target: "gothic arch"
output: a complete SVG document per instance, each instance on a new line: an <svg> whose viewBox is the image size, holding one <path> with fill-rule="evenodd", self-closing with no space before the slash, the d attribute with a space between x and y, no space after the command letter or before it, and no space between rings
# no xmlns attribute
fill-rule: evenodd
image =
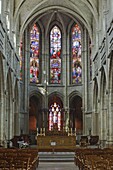
<svg viewBox="0 0 113 170"><path fill-rule="evenodd" d="M95 78L94 83L94 89L93 90L94 92L93 95L94 93L93 98L93 103L94 111L97 112L98 111L98 107L97 103L99 102L98 89L98 85L97 78Z"/></svg>
<svg viewBox="0 0 113 170"><path fill-rule="evenodd" d="M94 82L93 95L94 93L93 98L93 107L94 111L92 115L92 132L94 135L98 135L99 133L99 127L98 129L99 125L99 106L100 100L99 91L98 82L97 78L94 79Z"/></svg>
<svg viewBox="0 0 113 170"><path fill-rule="evenodd" d="M108 81L109 79L108 85L108 89L110 89L113 94L113 56L111 56L110 60L109 73L109 77ZM113 55L113 54L112 53L112 55Z"/></svg>
<svg viewBox="0 0 113 170"><path fill-rule="evenodd" d="M28 17L30 18L25 21L25 19L20 30L20 37L22 35L26 27L33 19L34 18L37 16L39 16L38 19L40 19L43 15L47 15L47 11L49 11L53 9L54 11L54 9L59 10L57 11L64 10L65 11L66 10L68 14L68 16L72 18L72 19L76 18L73 16L77 16L75 17L79 19L78 20L82 22L86 27L87 28L90 35L92 38L92 29L89 23L89 21L83 19L83 17L81 17L81 15L75 12L68 8L64 7L54 6L56 7L52 6L54 7L46 7L45 9L37 11L37 13L35 13L32 15ZM61 12L65 13L63 11Z"/></svg>
<svg viewBox="0 0 113 170"><path fill-rule="evenodd" d="M107 102L106 87L106 76L105 72L104 67L102 67L101 72L100 87L100 122L99 124L100 128L99 126L100 132L99 131L100 137L101 142L102 140L103 145L105 145L107 134Z"/></svg>
<svg viewBox="0 0 113 170"><path fill-rule="evenodd" d="M54 17L54 15L56 15L54 11L54 13L49 21L46 28L46 33L45 34L46 36L50 33L50 31L55 25L58 26L58 28L60 29L60 32L61 30L65 30L65 28L64 28L64 24L62 20L61 17L59 17L59 15L57 15L58 16L59 21L55 21L51 19ZM59 19L60 18L60 19Z"/></svg>
<svg viewBox="0 0 113 170"><path fill-rule="evenodd" d="M71 93L69 95L70 103L71 101L73 98L73 97L78 96L82 98L82 94L78 91L74 90L76 91L74 91Z"/></svg>
<svg viewBox="0 0 113 170"><path fill-rule="evenodd" d="M63 95L61 93L57 92L55 92L51 93L48 97L48 108L54 101L55 103L55 101L59 103L62 108L63 108Z"/></svg>
<svg viewBox="0 0 113 170"><path fill-rule="evenodd" d="M26 26L27 25L28 25L31 20L37 16L39 16L38 19L40 19L40 18L43 14L44 12L44 15L47 15L47 11L50 11L50 13L53 8L53 10L56 9L58 11L62 11L64 13L69 16L71 16L71 18L74 18L75 15L77 19L78 17L78 20L81 20L87 28L89 30L89 34L92 35L92 29L91 29L89 21L88 21L86 17L85 19L85 15L81 13L81 12L80 8L77 14L77 12L72 10L68 7L68 8L65 6L59 6L55 5L57 6L52 6L44 8L43 9L36 12L32 15L32 13L27 16L26 19L23 20L26 21L22 23L22 27L21 28L20 33L22 33ZM76 9L77 8L74 4L74 8ZM83 9L82 13L84 11ZM67 13L64 12L67 11ZM32 9L35 10L37 9ZM16 24L17 26L17 23Z"/></svg>
<svg viewBox="0 0 113 170"><path fill-rule="evenodd" d="M73 131L76 127L76 131L77 135L82 134L83 132L83 121L82 106L82 99L81 95L78 91L74 91L74 92L70 94L69 101L69 115L70 119L69 117L70 122L69 123L70 125L73 129Z"/></svg>
<svg viewBox="0 0 113 170"><path fill-rule="evenodd" d="M29 95L29 99L34 96L39 100L39 104L42 108L43 106L44 99L44 95L42 95L40 91L36 90L31 90Z"/></svg>
<svg viewBox="0 0 113 170"><path fill-rule="evenodd" d="M30 92L29 99L29 133L31 140L31 144L36 144L36 142L35 137L37 132L37 128L42 128L43 120L43 115L42 117L43 112L42 109L44 106L44 97L39 91L35 90L34 90Z"/></svg>
<svg viewBox="0 0 113 170"><path fill-rule="evenodd" d="M102 105L104 105L105 108L106 106L105 107L106 104L105 98L106 92L106 76L104 67L102 67L101 72L100 85L100 98Z"/></svg>
<svg viewBox="0 0 113 170"><path fill-rule="evenodd" d="M65 111L63 104L63 100L61 98L61 94L59 93L53 93L49 96L48 103L48 109L49 107L48 114L48 129L51 130L55 128L53 127L56 127L60 130L64 128L65 126L65 113L66 115Z"/></svg>

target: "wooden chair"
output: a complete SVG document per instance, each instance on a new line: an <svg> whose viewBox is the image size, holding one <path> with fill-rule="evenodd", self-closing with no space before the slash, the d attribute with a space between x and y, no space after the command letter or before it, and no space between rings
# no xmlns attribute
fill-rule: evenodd
<svg viewBox="0 0 113 170"><path fill-rule="evenodd" d="M99 147L99 136L90 136L89 143L91 145L98 145Z"/></svg>
<svg viewBox="0 0 113 170"><path fill-rule="evenodd" d="M81 136L80 142L80 146L83 147L87 147L88 145L88 137L86 136Z"/></svg>
<svg viewBox="0 0 113 170"><path fill-rule="evenodd" d="M99 160L94 162L95 170L107 170L108 168L108 161L104 160Z"/></svg>
<svg viewBox="0 0 113 170"><path fill-rule="evenodd" d="M109 158L108 163L109 161L109 170L113 170L113 158Z"/></svg>
<svg viewBox="0 0 113 170"><path fill-rule="evenodd" d="M13 165L14 169L19 170L30 170L29 162L30 158L28 157L29 158L23 157L19 157L13 160Z"/></svg>
<svg viewBox="0 0 113 170"><path fill-rule="evenodd" d="M7 164L6 160L1 158L0 161L0 169L3 169L4 170L6 166L6 162Z"/></svg>

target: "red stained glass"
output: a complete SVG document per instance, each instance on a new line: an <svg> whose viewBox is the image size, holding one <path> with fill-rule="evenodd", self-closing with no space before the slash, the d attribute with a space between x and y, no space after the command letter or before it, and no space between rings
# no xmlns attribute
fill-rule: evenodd
<svg viewBox="0 0 113 170"><path fill-rule="evenodd" d="M53 84L60 84L61 82L61 61L62 63L61 58L61 34L60 29L56 26L54 26L51 31L50 34L50 83Z"/></svg>
<svg viewBox="0 0 113 170"><path fill-rule="evenodd" d="M72 37L71 35L72 39L72 84L77 84L82 82L82 73L81 58L81 32L80 27L76 24L75 24L72 29L72 35L71 33Z"/></svg>
<svg viewBox="0 0 113 170"><path fill-rule="evenodd" d="M39 68L39 47L40 49L39 42L39 34L40 36L39 30L36 24L34 24L30 32L30 82L35 83L39 83L39 73L40 75Z"/></svg>

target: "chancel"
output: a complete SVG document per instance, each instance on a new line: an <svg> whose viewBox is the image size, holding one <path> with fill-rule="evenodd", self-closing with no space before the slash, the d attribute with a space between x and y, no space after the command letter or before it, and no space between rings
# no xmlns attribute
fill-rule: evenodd
<svg viewBox="0 0 113 170"><path fill-rule="evenodd" d="M86 156L88 165L84 164L80 158L87 152L96 153L103 159L106 158L100 153L106 154L104 149L111 148L111 150L107 150L107 159L109 163L107 169L111 169L110 160L109 155L111 156L113 144L113 0L0 0L0 147L5 150L2 150L2 158L7 155L7 161L0 159L0 169L9 165L11 170L16 165L24 151L28 153L31 148L37 151L33 152L34 157L30 156L33 154L24 155L30 163L28 168L32 167L36 169L40 160L40 155L47 158L50 152L58 163L61 156L65 158L65 164L69 159L70 154L73 162L75 157L75 163L74 167L84 169L94 165L93 169L96 169L96 163L88 163L93 160ZM23 144L19 149L20 138L23 138L24 143L27 143L23 149ZM15 152L16 156L6 153L6 149L9 153L11 149ZM7 162L12 156L11 163ZM92 150L96 148L98 152ZM22 153L18 153L21 149ZM36 162L34 165L32 161Z"/></svg>
<svg viewBox="0 0 113 170"><path fill-rule="evenodd" d="M66 130L65 126L63 129L59 129L57 123L54 123L52 129L50 130L46 130L45 132L45 128L42 129L41 127L40 132L39 134L38 130L39 130L37 127L37 147L39 151L67 151L65 150L70 151L74 151L74 150L76 147L76 131L73 131L72 133L72 128L67 128Z"/></svg>

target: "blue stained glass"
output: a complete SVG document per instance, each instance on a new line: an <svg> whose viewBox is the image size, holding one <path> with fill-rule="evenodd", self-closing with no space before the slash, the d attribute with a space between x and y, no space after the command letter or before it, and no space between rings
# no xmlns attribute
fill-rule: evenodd
<svg viewBox="0 0 113 170"><path fill-rule="evenodd" d="M31 43L30 48L30 82L35 83L39 83L39 30L36 24L34 24L31 30L30 35L30 45Z"/></svg>
<svg viewBox="0 0 113 170"><path fill-rule="evenodd" d="M61 82L61 33L58 27L56 26L54 26L51 31L50 34L50 83L55 84L60 84Z"/></svg>
<svg viewBox="0 0 113 170"><path fill-rule="evenodd" d="M81 58L81 31L79 26L77 25L79 24L75 24L72 29L72 82L73 84L77 84L82 82L82 73Z"/></svg>

